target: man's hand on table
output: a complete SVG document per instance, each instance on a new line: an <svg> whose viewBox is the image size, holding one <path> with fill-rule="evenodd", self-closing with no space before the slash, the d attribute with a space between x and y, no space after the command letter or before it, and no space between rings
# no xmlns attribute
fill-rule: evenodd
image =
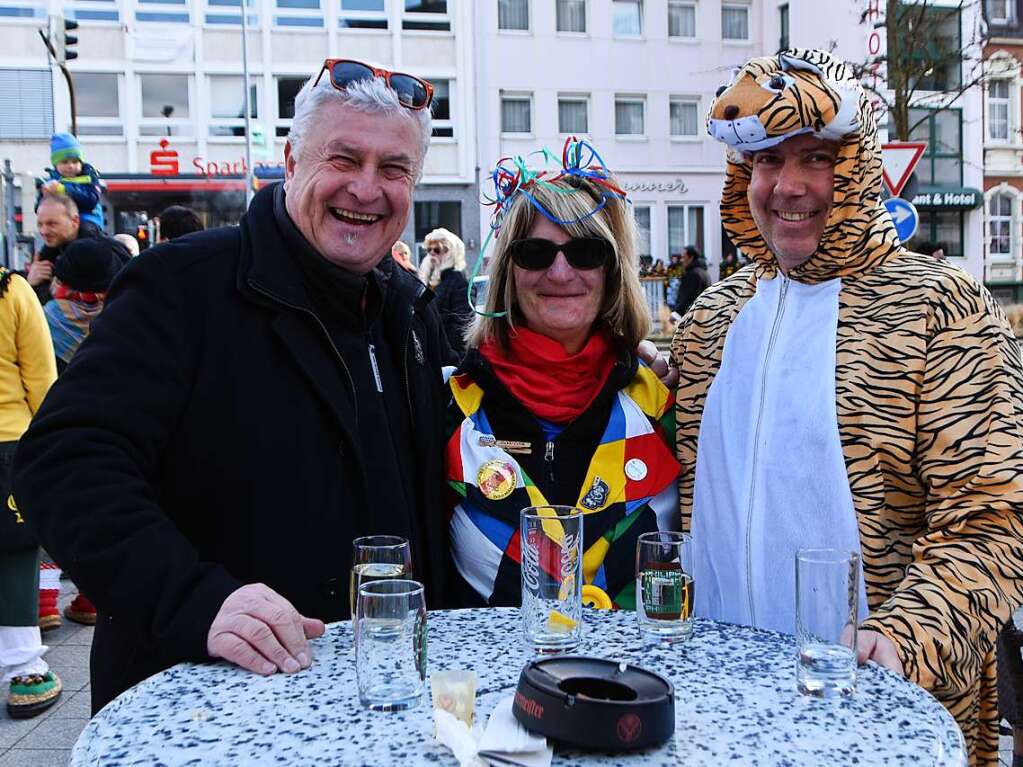
<svg viewBox="0 0 1023 767"><path fill-rule="evenodd" d="M322 621L304 617L282 596L263 584L248 584L231 593L223 603L210 628L207 640L207 650L211 657L223 659L256 673L268 675L281 670L287 673L294 673L309 666L313 660L307 639L322 636L326 628Z"/></svg>
<svg viewBox="0 0 1023 767"><path fill-rule="evenodd" d="M878 632L870 630L858 630L857 639L858 662L860 666L870 660L904 677L905 673L895 645L885 636Z"/></svg>

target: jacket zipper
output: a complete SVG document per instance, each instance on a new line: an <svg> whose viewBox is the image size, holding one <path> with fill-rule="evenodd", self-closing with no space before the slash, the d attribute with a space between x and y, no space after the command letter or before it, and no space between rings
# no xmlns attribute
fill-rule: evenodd
<svg viewBox="0 0 1023 767"><path fill-rule="evenodd" d="M314 319L321 329L342 368L348 379L350 389L353 394L352 399L356 422L358 422L359 416L357 398L353 395L356 391L354 381L349 369L344 361L325 326L316 314L307 308L291 303L254 282L250 280L248 284L255 290L265 296L285 306L308 315Z"/></svg>
<svg viewBox="0 0 1023 767"><path fill-rule="evenodd" d="M552 485L555 481L554 464L554 441L548 441L546 442L544 459L546 468L547 479Z"/></svg>
<svg viewBox="0 0 1023 767"><path fill-rule="evenodd" d="M405 390L408 406L410 422L413 432L415 431L415 416L411 396L408 355L409 347L409 341L413 332L415 313L415 305L426 291L425 285L420 285L410 308L410 317L408 329L405 337L402 356L404 377Z"/></svg>
<svg viewBox="0 0 1023 767"><path fill-rule="evenodd" d="M764 364L761 379L761 392L754 436L754 450L752 458L746 526L746 549L747 593L751 625L756 625L754 600L752 586L752 531L751 533L759 444L759 438L765 401L765 396L768 368L780 325L784 312L787 291L790 279L783 275L778 304L769 339L769 343L764 358Z"/></svg>
<svg viewBox="0 0 1023 767"><path fill-rule="evenodd" d="M368 352L375 383L378 393L383 393L382 379L381 378L377 358L375 352L375 345L372 343L367 343Z"/></svg>

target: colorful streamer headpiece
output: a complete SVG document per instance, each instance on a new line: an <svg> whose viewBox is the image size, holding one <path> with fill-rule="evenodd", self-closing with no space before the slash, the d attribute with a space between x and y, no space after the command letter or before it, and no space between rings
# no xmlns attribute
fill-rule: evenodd
<svg viewBox="0 0 1023 767"><path fill-rule="evenodd" d="M477 314L496 317L504 316L506 312L493 314L477 309L472 299L472 287L484 261L484 256L493 238L498 236L505 217L519 195L523 196L538 212L553 223L562 226L580 223L596 215L614 199L627 201L627 193L611 180L611 174L598 152L588 141L572 136L565 140L560 159L546 147L524 156L507 157L500 159L491 173L493 195L482 194L484 204L493 206L489 230L482 246L469 281L469 302ZM558 194L576 194L577 190L556 183L567 179L571 185L572 179L587 182L599 196L592 210L574 219L563 220L547 210L535 195L535 189L541 185Z"/></svg>

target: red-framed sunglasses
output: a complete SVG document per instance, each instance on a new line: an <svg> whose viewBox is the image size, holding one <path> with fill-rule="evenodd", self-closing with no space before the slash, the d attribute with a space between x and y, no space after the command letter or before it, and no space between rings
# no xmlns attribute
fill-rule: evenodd
<svg viewBox="0 0 1023 767"><path fill-rule="evenodd" d="M317 86L324 71L328 71L331 84L339 90L345 90L349 84L358 81L367 80L377 77L382 78L397 95L400 103L411 110L419 110L429 107L432 101L434 89L428 81L412 75L376 68L365 63L349 59L326 59L313 87Z"/></svg>

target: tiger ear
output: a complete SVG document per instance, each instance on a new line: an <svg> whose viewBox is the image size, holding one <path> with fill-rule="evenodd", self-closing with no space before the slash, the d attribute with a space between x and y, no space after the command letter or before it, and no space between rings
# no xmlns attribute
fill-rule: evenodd
<svg viewBox="0 0 1023 767"><path fill-rule="evenodd" d="M809 71L818 75L823 79L826 79L826 75L820 67L807 59L797 57L784 53L778 55L783 71L794 70Z"/></svg>

